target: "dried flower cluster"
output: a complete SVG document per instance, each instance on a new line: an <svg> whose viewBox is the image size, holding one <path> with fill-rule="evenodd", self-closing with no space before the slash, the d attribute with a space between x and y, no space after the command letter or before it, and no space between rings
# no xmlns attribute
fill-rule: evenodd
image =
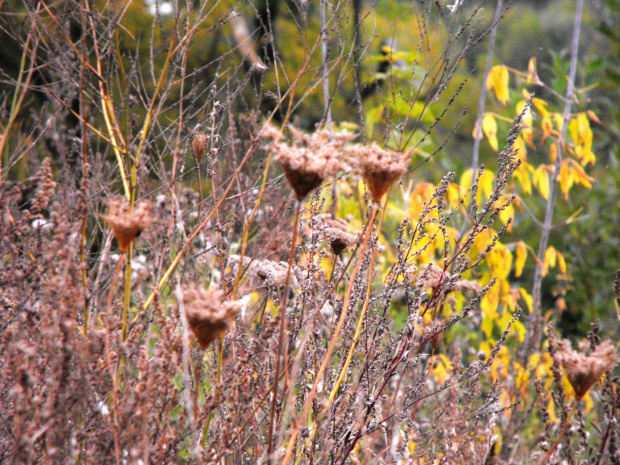
<svg viewBox="0 0 620 465"><path fill-rule="evenodd" d="M243 265L244 273L249 276L255 276L261 279L266 286L277 286L285 283L288 266L286 262L281 261L279 262L268 260L253 259L244 255L243 260ZM296 277L299 271L296 266L292 266L290 283L293 287L299 285ZM229 258L231 262L238 264L240 260L238 255L230 255Z"/></svg>
<svg viewBox="0 0 620 465"><path fill-rule="evenodd" d="M288 180L296 194L298 200L302 200L325 180L346 167L342 160L341 149L345 142L351 138L347 133L336 135L331 139L329 133L325 131L318 131L310 135L292 129L294 145L278 142L274 142L271 147L276 159L281 165ZM273 137L273 131L265 135Z"/></svg>
<svg viewBox="0 0 620 465"><path fill-rule="evenodd" d="M201 288L187 286L182 289L183 303L183 307L190 327L202 348L206 348L226 330L229 324L236 316L243 306L243 303L239 301L227 301L225 294L222 290L217 287L212 287L208 292Z"/></svg>
<svg viewBox="0 0 620 465"><path fill-rule="evenodd" d="M350 158L352 163L356 164L368 187L375 202L379 203L385 194L395 181L399 179L406 171L410 157L410 152L402 153L383 149L375 143L367 145L355 145L346 148L346 153Z"/></svg>
<svg viewBox="0 0 620 465"><path fill-rule="evenodd" d="M359 242L359 236L348 232L348 225L346 221L338 218L333 218L330 214L320 215L316 217L316 229L319 231L320 235L330 246L335 255L339 256L347 248Z"/></svg>
<svg viewBox="0 0 620 465"><path fill-rule="evenodd" d="M141 233L155 222L155 220L151 213L151 204L146 201L142 201L133 207L133 211L128 203L117 200L113 200L108 203L107 213L103 218L112 229L114 235L119 243L119 247L122 252L126 251L133 240L138 237Z"/></svg>
<svg viewBox="0 0 620 465"><path fill-rule="evenodd" d="M423 282L423 287L428 288L434 288L443 283L446 294L453 291L460 292L470 291L478 293L482 291L482 287L478 282L469 280L459 279L454 279L449 272L443 270L435 265L430 265L420 276Z"/></svg>
<svg viewBox="0 0 620 465"><path fill-rule="evenodd" d="M208 137L205 133L201 131L197 131L194 136L192 142L192 148L197 161L200 162L205 155L207 151L208 147Z"/></svg>
<svg viewBox="0 0 620 465"><path fill-rule="evenodd" d="M556 361L562 366L575 393L577 400L581 400L594 384L599 381L602 375L611 369L618 363L619 359L615 345L610 341L606 340L599 344L589 355L573 350L569 340L563 340L558 343L558 349L553 356Z"/></svg>

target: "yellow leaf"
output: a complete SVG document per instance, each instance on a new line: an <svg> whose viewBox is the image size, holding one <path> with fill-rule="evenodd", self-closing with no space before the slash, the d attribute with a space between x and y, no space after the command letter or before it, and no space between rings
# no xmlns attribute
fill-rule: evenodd
<svg viewBox="0 0 620 465"><path fill-rule="evenodd" d="M514 219L515 213L514 205L511 203L500 211L499 216L500 221L505 225L508 224L508 220ZM513 229L512 221L506 230L511 233ZM502 196L500 204L502 204L506 201L505 196Z"/></svg>
<svg viewBox="0 0 620 465"><path fill-rule="evenodd" d="M536 148L533 142L533 132L532 125L533 117L530 109L524 114L522 121L522 127L521 134L523 138L533 150ZM526 104L526 100L522 100L516 105L516 111L519 115L523 110ZM526 92L525 98L529 98Z"/></svg>
<svg viewBox="0 0 620 465"><path fill-rule="evenodd" d="M562 161L558 178L558 180L560 187L565 199L568 199L568 193L574 183L574 174L573 170L569 166L569 161L570 160L566 159Z"/></svg>
<svg viewBox="0 0 620 465"><path fill-rule="evenodd" d="M517 158L521 159L522 161L526 161L527 159L527 151L525 143L522 137L518 136L514 143L513 148Z"/></svg>
<svg viewBox="0 0 620 465"><path fill-rule="evenodd" d="M503 65L496 65L491 70L487 82L487 90L493 89L498 100L505 106L509 98L509 76L508 69Z"/></svg>
<svg viewBox="0 0 620 465"><path fill-rule="evenodd" d="M561 272L561 273L566 274L567 271L566 264L564 257L560 252L557 252L558 266Z"/></svg>
<svg viewBox="0 0 620 465"><path fill-rule="evenodd" d="M588 189L592 189L592 182L595 182L595 179L587 175L582 167L578 164L573 162L571 165L572 171L575 181L579 183Z"/></svg>
<svg viewBox="0 0 620 465"><path fill-rule="evenodd" d="M527 246L522 240L517 243L516 253L515 270L515 276L520 277L522 273L527 257Z"/></svg>
<svg viewBox="0 0 620 465"><path fill-rule="evenodd" d="M497 123L494 116L489 113L484 115L482 123L482 128L484 133L488 139L491 146L493 150L498 151L497 128Z"/></svg>
<svg viewBox="0 0 620 465"><path fill-rule="evenodd" d="M545 253L544 264L543 276L546 275L548 268L554 268L556 265L557 256L557 252L555 248L551 246L549 247L548 247Z"/></svg>
<svg viewBox="0 0 620 465"><path fill-rule="evenodd" d="M532 57L529 62L528 65L528 69L527 84L531 84L532 83L536 84L540 83L540 80L537 73L537 66L536 62L537 58L536 57Z"/></svg>
<svg viewBox="0 0 620 465"><path fill-rule="evenodd" d="M539 165L534 174L533 179L533 183L538 189L544 199L547 200L549 195L549 176L546 165Z"/></svg>
<svg viewBox="0 0 620 465"><path fill-rule="evenodd" d="M489 317L486 317L482 319L481 328L486 337L490 338L492 333L493 327L493 319Z"/></svg>
<svg viewBox="0 0 620 465"><path fill-rule="evenodd" d="M548 104L547 102L541 99L537 98L532 98L532 102L535 107L540 113L543 118L549 118L549 113L546 108Z"/></svg>
<svg viewBox="0 0 620 465"><path fill-rule="evenodd" d="M527 290L521 287L518 289L521 296L525 301L530 312L531 314L532 310L532 299L531 295L527 292Z"/></svg>
<svg viewBox="0 0 620 465"><path fill-rule="evenodd" d="M557 143L553 143L550 147L550 154L549 152L550 160L554 164L557 157Z"/></svg>

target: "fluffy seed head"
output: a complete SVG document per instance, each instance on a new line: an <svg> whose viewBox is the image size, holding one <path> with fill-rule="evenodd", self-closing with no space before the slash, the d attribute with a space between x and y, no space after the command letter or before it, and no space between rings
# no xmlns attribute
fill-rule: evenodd
<svg viewBox="0 0 620 465"><path fill-rule="evenodd" d="M410 152L401 153L390 150L384 150L375 143L368 145L357 145L346 148L347 155L351 158L351 162L356 164L359 168L359 171L365 181L374 201L379 203L392 184L405 173L410 157Z"/></svg>
<svg viewBox="0 0 620 465"><path fill-rule="evenodd" d="M348 232L348 225L344 220L337 218L332 218L331 215L320 215L316 218L317 224L316 228L320 233L321 237L328 242L334 254L338 256L347 248L359 242L359 236L357 236Z"/></svg>
<svg viewBox="0 0 620 465"><path fill-rule="evenodd" d="M553 357L563 368L574 391L577 400L581 400L593 385L600 379L603 374L613 368L618 362L618 355L615 346L609 341L604 341L600 344L587 356L583 353L573 350L568 340L561 340L558 345L558 350L554 353Z"/></svg>
<svg viewBox="0 0 620 465"><path fill-rule="evenodd" d="M207 291L201 288L187 286L182 289L183 305L189 326L192 331L195 335L201 347L205 348L222 334L243 306L242 302L236 301L227 301L224 292L217 287L213 287L211 290Z"/></svg>
<svg viewBox="0 0 620 465"><path fill-rule="evenodd" d="M193 138L192 143L192 148L197 161L200 162L205 155L207 151L208 145L208 137L205 133L201 132L196 132Z"/></svg>
<svg viewBox="0 0 620 465"><path fill-rule="evenodd" d="M133 240L137 237L155 221L151 213L151 204L146 201L142 201L135 205L132 212L130 205L126 202L115 199L108 203L107 213L103 218L110 227L119 243L119 247L122 252L126 251Z"/></svg>
<svg viewBox="0 0 620 465"><path fill-rule="evenodd" d="M325 131L319 131L311 135L304 134L299 131L291 129L294 141L293 145L282 143L273 143L272 149L276 159L282 167L286 177L296 194L299 201L305 198L311 191L319 186L326 179L334 175L344 167L340 154L340 148L351 137L346 134L335 135L333 139L329 140L329 134Z"/></svg>

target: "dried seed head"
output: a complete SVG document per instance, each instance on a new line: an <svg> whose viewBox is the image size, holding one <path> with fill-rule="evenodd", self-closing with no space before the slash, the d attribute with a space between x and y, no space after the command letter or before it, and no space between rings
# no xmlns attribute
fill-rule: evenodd
<svg viewBox="0 0 620 465"><path fill-rule="evenodd" d="M334 175L340 170L345 168L340 155L340 148L350 137L347 133L336 136L330 141L328 132L320 131L309 136L291 128L295 144L291 145L283 143L273 143L272 148L276 160L280 163L288 180L296 194L298 200L302 200L314 189L319 186L326 179Z"/></svg>
<svg viewBox="0 0 620 465"><path fill-rule="evenodd" d="M244 256L242 265L247 275L256 276L268 286L276 286L285 284L288 267L288 263L283 261L279 262L268 260L259 260ZM293 266L291 270L290 283L293 286L298 286L298 282L295 275L299 274L298 268ZM230 255L229 258L233 263L239 264L239 255Z"/></svg>
<svg viewBox="0 0 620 465"><path fill-rule="evenodd" d="M200 131L195 133L192 143L192 148L197 161L199 163L205 155L207 151L208 147L208 136L203 132Z"/></svg>
<svg viewBox="0 0 620 465"><path fill-rule="evenodd" d="M217 287L214 287L208 291L201 288L191 287L187 286L182 289L184 311L190 328L195 335L201 347L205 348L222 334L244 305L239 301L226 301L225 293Z"/></svg>
<svg viewBox="0 0 620 465"><path fill-rule="evenodd" d="M117 200L111 200L108 204L107 213L103 218L112 229L114 235L119 243L119 247L122 252L126 251L133 240L140 235L142 231L147 228L156 221L151 214L151 204L146 201L142 201L135 205L132 212L128 203Z"/></svg>
<svg viewBox="0 0 620 465"><path fill-rule="evenodd" d="M617 364L619 359L615 346L609 341L604 341L600 344L587 356L583 353L578 352L573 350L568 340L563 340L558 343L559 347L553 355L554 359L562 366L574 391L577 401L581 400L593 385L600 379L603 374L611 369Z"/></svg>
<svg viewBox="0 0 620 465"><path fill-rule="evenodd" d="M410 157L410 152L397 152L380 148L376 143L368 145L358 145L352 146L346 149L347 154L351 157L352 164L356 162L359 167L359 172L363 177L370 191L374 201L379 203L392 184L405 173Z"/></svg>
<svg viewBox="0 0 620 465"><path fill-rule="evenodd" d="M463 279L457 280L454 279L449 272L443 270L435 265L432 265L426 269L419 275L423 282L422 284L424 288L435 288L441 283L446 285L445 293L456 291L461 292L467 291L478 292L482 292L482 287L478 282Z"/></svg>
<svg viewBox="0 0 620 465"><path fill-rule="evenodd" d="M331 215L320 215L316 217L316 227L319 232L321 237L328 242L334 254L338 256L347 248L359 242L359 236L357 236L348 232L348 225L344 220L337 218L332 218Z"/></svg>

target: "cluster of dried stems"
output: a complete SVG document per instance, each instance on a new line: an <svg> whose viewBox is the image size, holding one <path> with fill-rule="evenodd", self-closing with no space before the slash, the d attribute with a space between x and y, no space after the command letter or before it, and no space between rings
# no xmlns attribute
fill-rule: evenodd
<svg viewBox="0 0 620 465"><path fill-rule="evenodd" d="M447 209L445 199L452 172L441 181L413 225L406 219L400 226L386 277L374 268L384 251L379 243L389 193L411 165L404 128L432 132L418 121L405 121L396 131L394 151L365 141L363 136L326 129L304 133L290 123L293 112L319 85L325 73L299 89L300 78L312 70L324 35L307 46L299 75L283 78L276 102L263 86L263 73L280 65L267 14L261 56L246 51L240 14L221 13L207 2L178 3L172 18L154 16L148 56L120 55L123 11L107 5L98 11L87 2L10 4L10 13L2 13L2 31L22 48L24 69L14 81L15 95L2 136L0 202L0 463L211 463L216 464L508 463L506 456L528 457L531 444L498 446L495 430L516 428L499 401L505 386L490 381L489 371L510 334L510 323L489 354L479 355L456 330L446 345L441 338L451 328L479 332L479 302L494 284L463 279L464 272L474 276L483 256L471 257L473 241L495 222L501 208L495 207L519 162L512 149L521 121L517 118L498 159L495 186L487 201L464 215ZM425 63L425 108L440 97L464 53L486 35L472 28L479 7L459 23L437 4L416 9L421 24L420 67L437 17L451 24L453 35L438 63ZM615 348L597 340L595 332L589 357L573 353L564 343L554 349L557 375L561 364L580 399L616 361ZM603 435L596 452L618 464L617 409L620 393L616 379L606 376L601 394ZM188 63L193 44L201 33L217 38L232 20L241 55L224 54L193 70ZM368 43L361 43L361 19L356 9L353 49L322 66L336 82L358 78ZM342 184L355 185L362 178L369 194L360 199L361 232L350 230L348 219L336 217ZM469 224L456 246L446 239L446 256L419 269L412 267L427 245L455 221ZM323 26L342 41L338 27L350 19L338 2ZM440 318L445 304L456 292L466 295L462 311L448 320ZM554 429L542 404L548 457L555 457ZM554 392L568 426L568 406L558 377ZM432 372L443 357L451 362L445 380ZM365 91L358 80L352 105L361 107ZM577 447L591 454L585 432ZM30 108L21 108L25 89L31 94ZM476 192L483 168L479 169L471 190ZM26 115L18 129L13 114ZM569 433L560 438L570 450ZM266 111L256 101L273 103ZM506 228L487 246L489 252ZM428 238L430 223L438 231Z"/></svg>

